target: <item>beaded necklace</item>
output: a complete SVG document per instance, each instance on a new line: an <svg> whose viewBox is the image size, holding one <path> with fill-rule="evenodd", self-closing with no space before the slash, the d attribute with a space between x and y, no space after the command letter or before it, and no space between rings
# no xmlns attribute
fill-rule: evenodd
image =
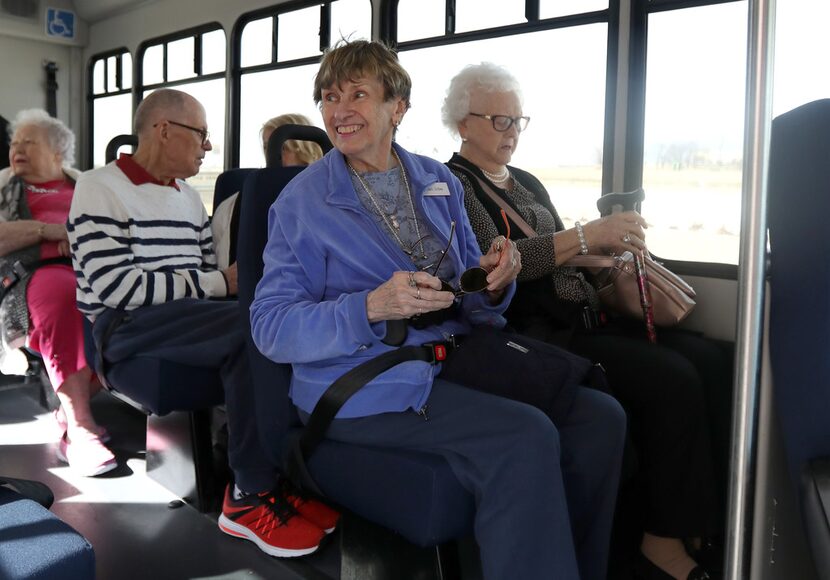
<svg viewBox="0 0 830 580"><path fill-rule="evenodd" d="M414 248L408 248L399 235L400 223L398 223L397 216L393 214L388 214L382 210L379 204L365 179L355 169L348 161L345 162L352 173L358 180L372 203L375 210L389 230L405 254L411 257L414 252ZM417 243L420 247L420 256L423 260L427 258L424 248L423 238L421 235L418 221L405 168L394 148L392 148L392 153L400 167L408 201L414 222Z"/></svg>
<svg viewBox="0 0 830 580"><path fill-rule="evenodd" d="M502 171L497 174L488 172L482 168L480 168L483 174L492 182L498 184L503 183L509 179L510 174L506 166Z"/></svg>

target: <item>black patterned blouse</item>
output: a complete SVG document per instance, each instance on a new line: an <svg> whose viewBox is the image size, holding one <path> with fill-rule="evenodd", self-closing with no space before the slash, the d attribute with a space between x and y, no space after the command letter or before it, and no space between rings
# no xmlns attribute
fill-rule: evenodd
<svg viewBox="0 0 830 580"><path fill-rule="evenodd" d="M486 180L497 194L507 201L536 232L536 237L528 238L516 227L512 225L511 234L522 257L522 269L518 277L519 283L549 276L553 284L555 298L572 303L586 304L598 309L599 304L595 289L577 268L555 265L555 249L553 234L564 229L564 225L552 204L548 207L539 201L520 178L531 174L510 167L514 185L512 191L500 188L487 179L474 165L456 153L449 165L462 184L465 192L465 207L482 252L487 251L493 238L503 233L504 226L498 227L484 203L493 204L477 183L475 184L468 174L453 167L453 162L461 165ZM537 180L531 187L543 188Z"/></svg>

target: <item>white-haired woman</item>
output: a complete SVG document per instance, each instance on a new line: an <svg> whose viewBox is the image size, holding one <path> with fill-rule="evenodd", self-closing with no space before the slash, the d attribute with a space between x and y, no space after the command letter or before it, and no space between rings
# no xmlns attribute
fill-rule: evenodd
<svg viewBox="0 0 830 580"><path fill-rule="evenodd" d="M62 122L40 109L22 110L11 124L10 167L0 173L0 274L7 282L0 304L0 321L2 328L2 348L15 348L25 344L42 355L47 373L61 403L56 417L62 429L57 455L81 475L99 475L116 467L115 457L100 439L107 434L95 422L89 406L90 396L101 387L85 360L82 319L75 302L76 278L69 258L70 249L65 225L78 172L70 167L74 162L75 135Z"/></svg>
<svg viewBox="0 0 830 580"><path fill-rule="evenodd" d="M642 324L619 320L604 323L596 292L580 271L563 263L580 253L637 252L645 250L645 221L636 211L624 212L566 229L542 183L530 173L509 165L528 120L523 111L519 83L506 69L489 63L468 66L452 79L442 110L444 125L461 139L461 149L447 164L464 185L466 209L480 246L487 249L496 237L507 233L500 212L500 203L510 205L536 233L527 236L514 221L510 230L522 257L523 267L517 278L517 293L504 315L517 331L568 348L603 365L614 393L629 413L630 431L637 451L639 470L634 484L643 495L644 534L637 566L638 577L696 579L711 577L693 558L700 550L686 549L683 541L712 534L716 500L704 393L730 390L729 358L708 340L679 331L661 331L659 345L647 344Z"/></svg>

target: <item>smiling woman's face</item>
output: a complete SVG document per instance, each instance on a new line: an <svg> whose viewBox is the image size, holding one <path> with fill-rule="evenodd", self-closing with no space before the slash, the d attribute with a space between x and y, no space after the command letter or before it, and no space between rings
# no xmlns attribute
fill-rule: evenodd
<svg viewBox="0 0 830 580"><path fill-rule="evenodd" d="M333 144L357 171L381 171L387 169L387 163L390 153L395 123L399 123L407 108L402 98L384 99L384 87L377 78L360 78L353 81L345 81L339 86L331 86L321 91L321 108L324 124L329 137Z"/></svg>

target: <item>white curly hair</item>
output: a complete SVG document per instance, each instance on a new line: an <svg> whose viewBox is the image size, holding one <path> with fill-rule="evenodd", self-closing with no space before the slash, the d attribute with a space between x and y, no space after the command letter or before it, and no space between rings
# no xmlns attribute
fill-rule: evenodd
<svg viewBox="0 0 830 580"><path fill-rule="evenodd" d="M75 162L75 134L62 121L49 115L45 110L36 108L20 110L9 126L9 135L12 136L19 128L31 125L45 129L50 148L61 155L63 166L72 167Z"/></svg>
<svg viewBox="0 0 830 580"><path fill-rule="evenodd" d="M458 125L469 113L472 92L483 92L487 93L500 92L511 92L517 96L521 103L522 95L518 80L505 68L489 62L465 66L451 81L441 111L443 124L453 136L458 136Z"/></svg>

